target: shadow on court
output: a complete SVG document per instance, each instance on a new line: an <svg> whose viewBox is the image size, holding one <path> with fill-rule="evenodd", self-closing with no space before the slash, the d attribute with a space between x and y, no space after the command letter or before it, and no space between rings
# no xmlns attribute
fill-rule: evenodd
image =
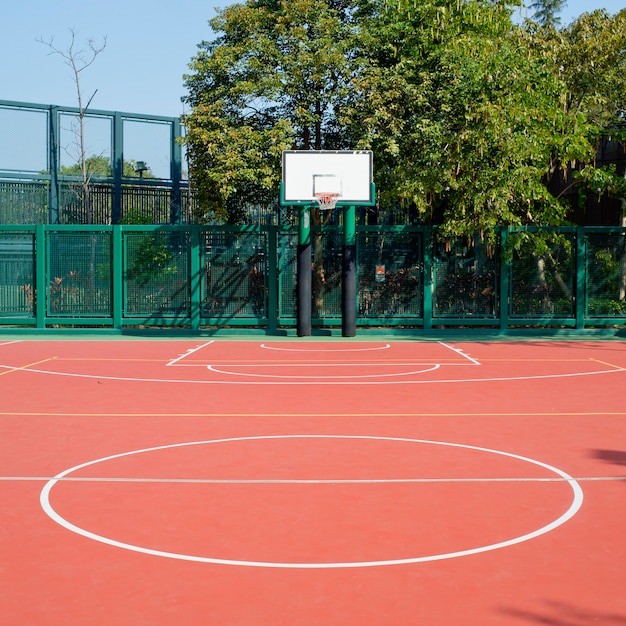
<svg viewBox="0 0 626 626"><path fill-rule="evenodd" d="M592 457L610 464L622 466L626 466L626 451L612 450L594 450L591 454Z"/></svg>
<svg viewBox="0 0 626 626"><path fill-rule="evenodd" d="M601 624L605 626L626 626L626 615L609 612L605 612L600 610L596 611L579 607L573 604L555 601L543 600L545 607L544 611L528 611L511 608L501 608L500 612L508 616L529 624L538 624L552 626L588 626L592 624Z"/></svg>

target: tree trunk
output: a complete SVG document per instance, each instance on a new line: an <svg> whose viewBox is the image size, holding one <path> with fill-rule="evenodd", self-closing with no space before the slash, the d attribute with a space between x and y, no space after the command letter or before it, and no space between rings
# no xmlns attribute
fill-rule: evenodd
<svg viewBox="0 0 626 626"><path fill-rule="evenodd" d="M626 299L626 233L622 237L622 249L619 260L619 275L617 283L619 301L622 302ZM622 226L626 228L626 215L622 214ZM622 205L626 204L626 201L622 200ZM621 210L626 212L626 206Z"/></svg>
<svg viewBox="0 0 626 626"><path fill-rule="evenodd" d="M325 274L323 260L323 253L324 249L323 242L323 238L321 233L318 229L312 236L313 258L314 267L312 281L312 290L314 313L320 317L323 313L324 296L325 286ZM311 225L319 227L322 223L322 216L320 211L316 206L311 209Z"/></svg>
<svg viewBox="0 0 626 626"><path fill-rule="evenodd" d="M315 150L322 150L322 138L321 115L321 103L318 98L315 103Z"/></svg>
<svg viewBox="0 0 626 626"><path fill-rule="evenodd" d="M622 253L620 254L619 265L619 276L617 285L618 287L619 301L621 302L626 299L626 233L622 237ZM620 202L620 206L622 210L622 227L626 227L626 198L622 198ZM624 169L624 177L626 180L626 166Z"/></svg>
<svg viewBox="0 0 626 626"><path fill-rule="evenodd" d="M545 255L548 261L555 280L565 297L571 300L572 294L570 287L566 284L557 268L557 264L550 252Z"/></svg>

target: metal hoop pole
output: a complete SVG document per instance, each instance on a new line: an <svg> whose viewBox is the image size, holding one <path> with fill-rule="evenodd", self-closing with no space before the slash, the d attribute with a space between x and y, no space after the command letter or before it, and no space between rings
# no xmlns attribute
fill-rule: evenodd
<svg viewBox="0 0 626 626"><path fill-rule="evenodd" d="M356 268L356 233L355 222L356 210L355 206L348 206L344 208L344 238L342 254L342 336L347 337L352 337L356 336L356 309L357 291Z"/></svg>
<svg viewBox="0 0 626 626"><path fill-rule="evenodd" d="M297 336L311 336L311 330L312 275L311 260L310 210L308 206L301 206L299 213L299 232L297 250L296 306L297 320Z"/></svg>

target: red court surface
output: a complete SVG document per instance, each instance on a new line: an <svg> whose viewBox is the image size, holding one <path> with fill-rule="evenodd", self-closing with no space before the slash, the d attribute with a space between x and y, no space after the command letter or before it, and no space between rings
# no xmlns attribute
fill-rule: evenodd
<svg viewBox="0 0 626 626"><path fill-rule="evenodd" d="M539 341L479 342L320 340L14 340L0 338L0 623L4 626L46 625L401 626L626 624L624 577L626 558L626 343L619 341Z"/></svg>

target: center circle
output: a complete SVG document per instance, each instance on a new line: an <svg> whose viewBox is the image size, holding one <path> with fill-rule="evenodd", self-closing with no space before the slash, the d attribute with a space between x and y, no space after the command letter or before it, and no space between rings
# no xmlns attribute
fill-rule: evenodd
<svg viewBox="0 0 626 626"><path fill-rule="evenodd" d="M66 529L90 539L119 548L160 557L205 563L253 567L310 569L384 566L428 562L467 556L503 548L536 538L555 529L573 517L582 506L583 492L578 482L560 469L534 459L499 450L456 443L408 438L356 435L330 435L292 434L288 435L254 436L186 442L135 450L93 460L65 470L46 483L40 494L40 503L45 513L54 521ZM527 479L565 483L571 489L572 499L567 509L552 521L533 530L508 539L460 550L402 558L367 560L312 562L285 562L261 560L228 559L156 549L121 541L88 530L70 521L57 512L50 502L50 493L59 482L72 480L72 475L81 470L114 460L124 460L134 456L157 452L229 443L248 442L295 441L297 440L357 441L366 442L394 442L435 446L447 451L468 451L482 453L529 464L547 471L552 475L548 478ZM313 479L306 481L293 481L314 483L333 482ZM383 479L379 481L371 480L342 482L388 482ZM492 480L511 481L526 479L503 479ZM431 483L440 479L426 479ZM416 480L403 482L420 482ZM476 479L465 479L470 482Z"/></svg>

